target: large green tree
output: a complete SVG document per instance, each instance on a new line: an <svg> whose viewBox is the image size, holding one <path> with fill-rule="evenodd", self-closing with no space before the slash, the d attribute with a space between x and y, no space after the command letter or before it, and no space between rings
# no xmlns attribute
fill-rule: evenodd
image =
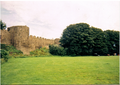
<svg viewBox="0 0 120 85"><path fill-rule="evenodd" d="M93 52L93 54L96 53L100 55L106 55L108 53L108 49L106 43L107 43L107 39L105 34L104 31L103 31L100 29L95 27L91 27L91 30L94 30L92 32L92 36L94 41Z"/></svg>
<svg viewBox="0 0 120 85"><path fill-rule="evenodd" d="M0 22L1 27L0 28L1 30L6 29L6 24L4 22L3 23L1 19Z"/></svg>
<svg viewBox="0 0 120 85"><path fill-rule="evenodd" d="M60 40L61 44L61 46L68 49L67 52L68 55L91 55L92 53L92 49L93 49L92 47L94 46L94 42L92 37L91 36L92 30L90 28L89 24L85 23L80 23L76 24L73 24L68 26L63 32L62 36Z"/></svg>
<svg viewBox="0 0 120 85"><path fill-rule="evenodd" d="M94 27L90 27L89 24L85 23L79 23L77 24L72 24L70 25L65 29L64 30L61 38L60 41L61 44L60 44L62 47L67 48L66 54L69 55L90 55L95 53L95 54L97 53L99 55L104 55L116 53L118 54L119 52L119 31L115 31L111 30L102 31L101 29Z"/></svg>
<svg viewBox="0 0 120 85"><path fill-rule="evenodd" d="M119 34L120 32L118 31L111 30L107 30L103 32L106 33L107 43L106 42L108 49L108 53L113 55L113 53L115 53L119 54Z"/></svg>

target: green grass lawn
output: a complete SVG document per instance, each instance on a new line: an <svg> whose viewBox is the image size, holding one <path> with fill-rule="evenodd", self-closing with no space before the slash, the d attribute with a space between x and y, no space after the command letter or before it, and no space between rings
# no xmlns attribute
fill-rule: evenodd
<svg viewBox="0 0 120 85"><path fill-rule="evenodd" d="M41 57L23 58L13 58L9 59L9 61L1 65L1 84L119 84L119 56L109 56L91 57L93 56L89 57L85 56L87 57Z"/></svg>

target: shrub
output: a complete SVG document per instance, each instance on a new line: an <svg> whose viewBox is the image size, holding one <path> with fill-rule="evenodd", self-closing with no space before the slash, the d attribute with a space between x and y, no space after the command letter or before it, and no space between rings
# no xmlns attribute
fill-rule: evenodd
<svg viewBox="0 0 120 85"><path fill-rule="evenodd" d="M2 49L0 52L1 52L0 55L1 53L1 58L5 58L3 59L7 62L8 61L8 57L9 53L5 50Z"/></svg>
<svg viewBox="0 0 120 85"><path fill-rule="evenodd" d="M1 49L7 51L9 53L9 57L14 57L12 58L21 57L21 54L23 57L23 52L19 50L18 50L13 46L11 45L1 44Z"/></svg>
<svg viewBox="0 0 120 85"><path fill-rule="evenodd" d="M7 51L9 51L10 54L15 53L19 54L20 53L24 53L22 51L18 50L13 46L11 45L1 44L1 49L3 49Z"/></svg>
<svg viewBox="0 0 120 85"><path fill-rule="evenodd" d="M49 50L50 49L43 48L39 48L41 49L37 49L35 50L30 52L30 55L38 57L39 56L49 56L50 55Z"/></svg>
<svg viewBox="0 0 120 85"><path fill-rule="evenodd" d="M67 49L66 49L63 47L58 46L54 45L49 45L49 52L54 55L58 55L63 56L67 54Z"/></svg>

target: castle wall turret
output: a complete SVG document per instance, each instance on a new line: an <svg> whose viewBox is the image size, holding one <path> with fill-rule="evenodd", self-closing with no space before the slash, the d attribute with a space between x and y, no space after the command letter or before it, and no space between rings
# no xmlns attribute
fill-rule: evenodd
<svg viewBox="0 0 120 85"><path fill-rule="evenodd" d="M13 26L11 27L10 27L7 29L10 34L11 40L11 44L17 48L19 48L20 45L21 47L21 42L27 40L29 37L29 28L26 26Z"/></svg>

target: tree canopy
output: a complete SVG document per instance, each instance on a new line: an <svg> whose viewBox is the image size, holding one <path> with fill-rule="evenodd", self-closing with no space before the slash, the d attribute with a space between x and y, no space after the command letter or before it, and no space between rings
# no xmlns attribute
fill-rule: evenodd
<svg viewBox="0 0 120 85"><path fill-rule="evenodd" d="M6 29L6 24L4 22L3 23L1 19L0 22L1 27L0 28L1 30Z"/></svg>
<svg viewBox="0 0 120 85"><path fill-rule="evenodd" d="M108 30L104 31L106 34L107 41L106 44L108 48L108 53L111 54L115 53L119 54L119 34L120 32L118 31L111 30Z"/></svg>
<svg viewBox="0 0 120 85"><path fill-rule="evenodd" d="M89 24L85 23L80 23L76 24L73 24L67 27L63 32L62 36L60 40L61 46L65 48L68 48L67 54L70 55L90 55L92 52L93 47L92 49L93 45L94 47L94 42L92 37L91 36L92 30L90 28Z"/></svg>
<svg viewBox="0 0 120 85"><path fill-rule="evenodd" d="M69 55L94 55L92 54L96 53L100 55L104 55L116 53L119 53L119 31L114 31L106 30L108 31L103 31L99 28L94 27L90 27L90 25L86 23L78 23L76 24L72 24L68 26L67 27L67 28L63 30L63 33L61 39L60 38L61 47L63 47L67 49L66 54Z"/></svg>
<svg viewBox="0 0 120 85"><path fill-rule="evenodd" d="M91 30L93 30L92 36L90 37L93 37L94 43L93 49L93 53L96 53L100 55L104 55L108 53L108 49L106 44L107 40L105 39L107 39L105 34L104 31L103 31L100 29L95 27L91 27Z"/></svg>

